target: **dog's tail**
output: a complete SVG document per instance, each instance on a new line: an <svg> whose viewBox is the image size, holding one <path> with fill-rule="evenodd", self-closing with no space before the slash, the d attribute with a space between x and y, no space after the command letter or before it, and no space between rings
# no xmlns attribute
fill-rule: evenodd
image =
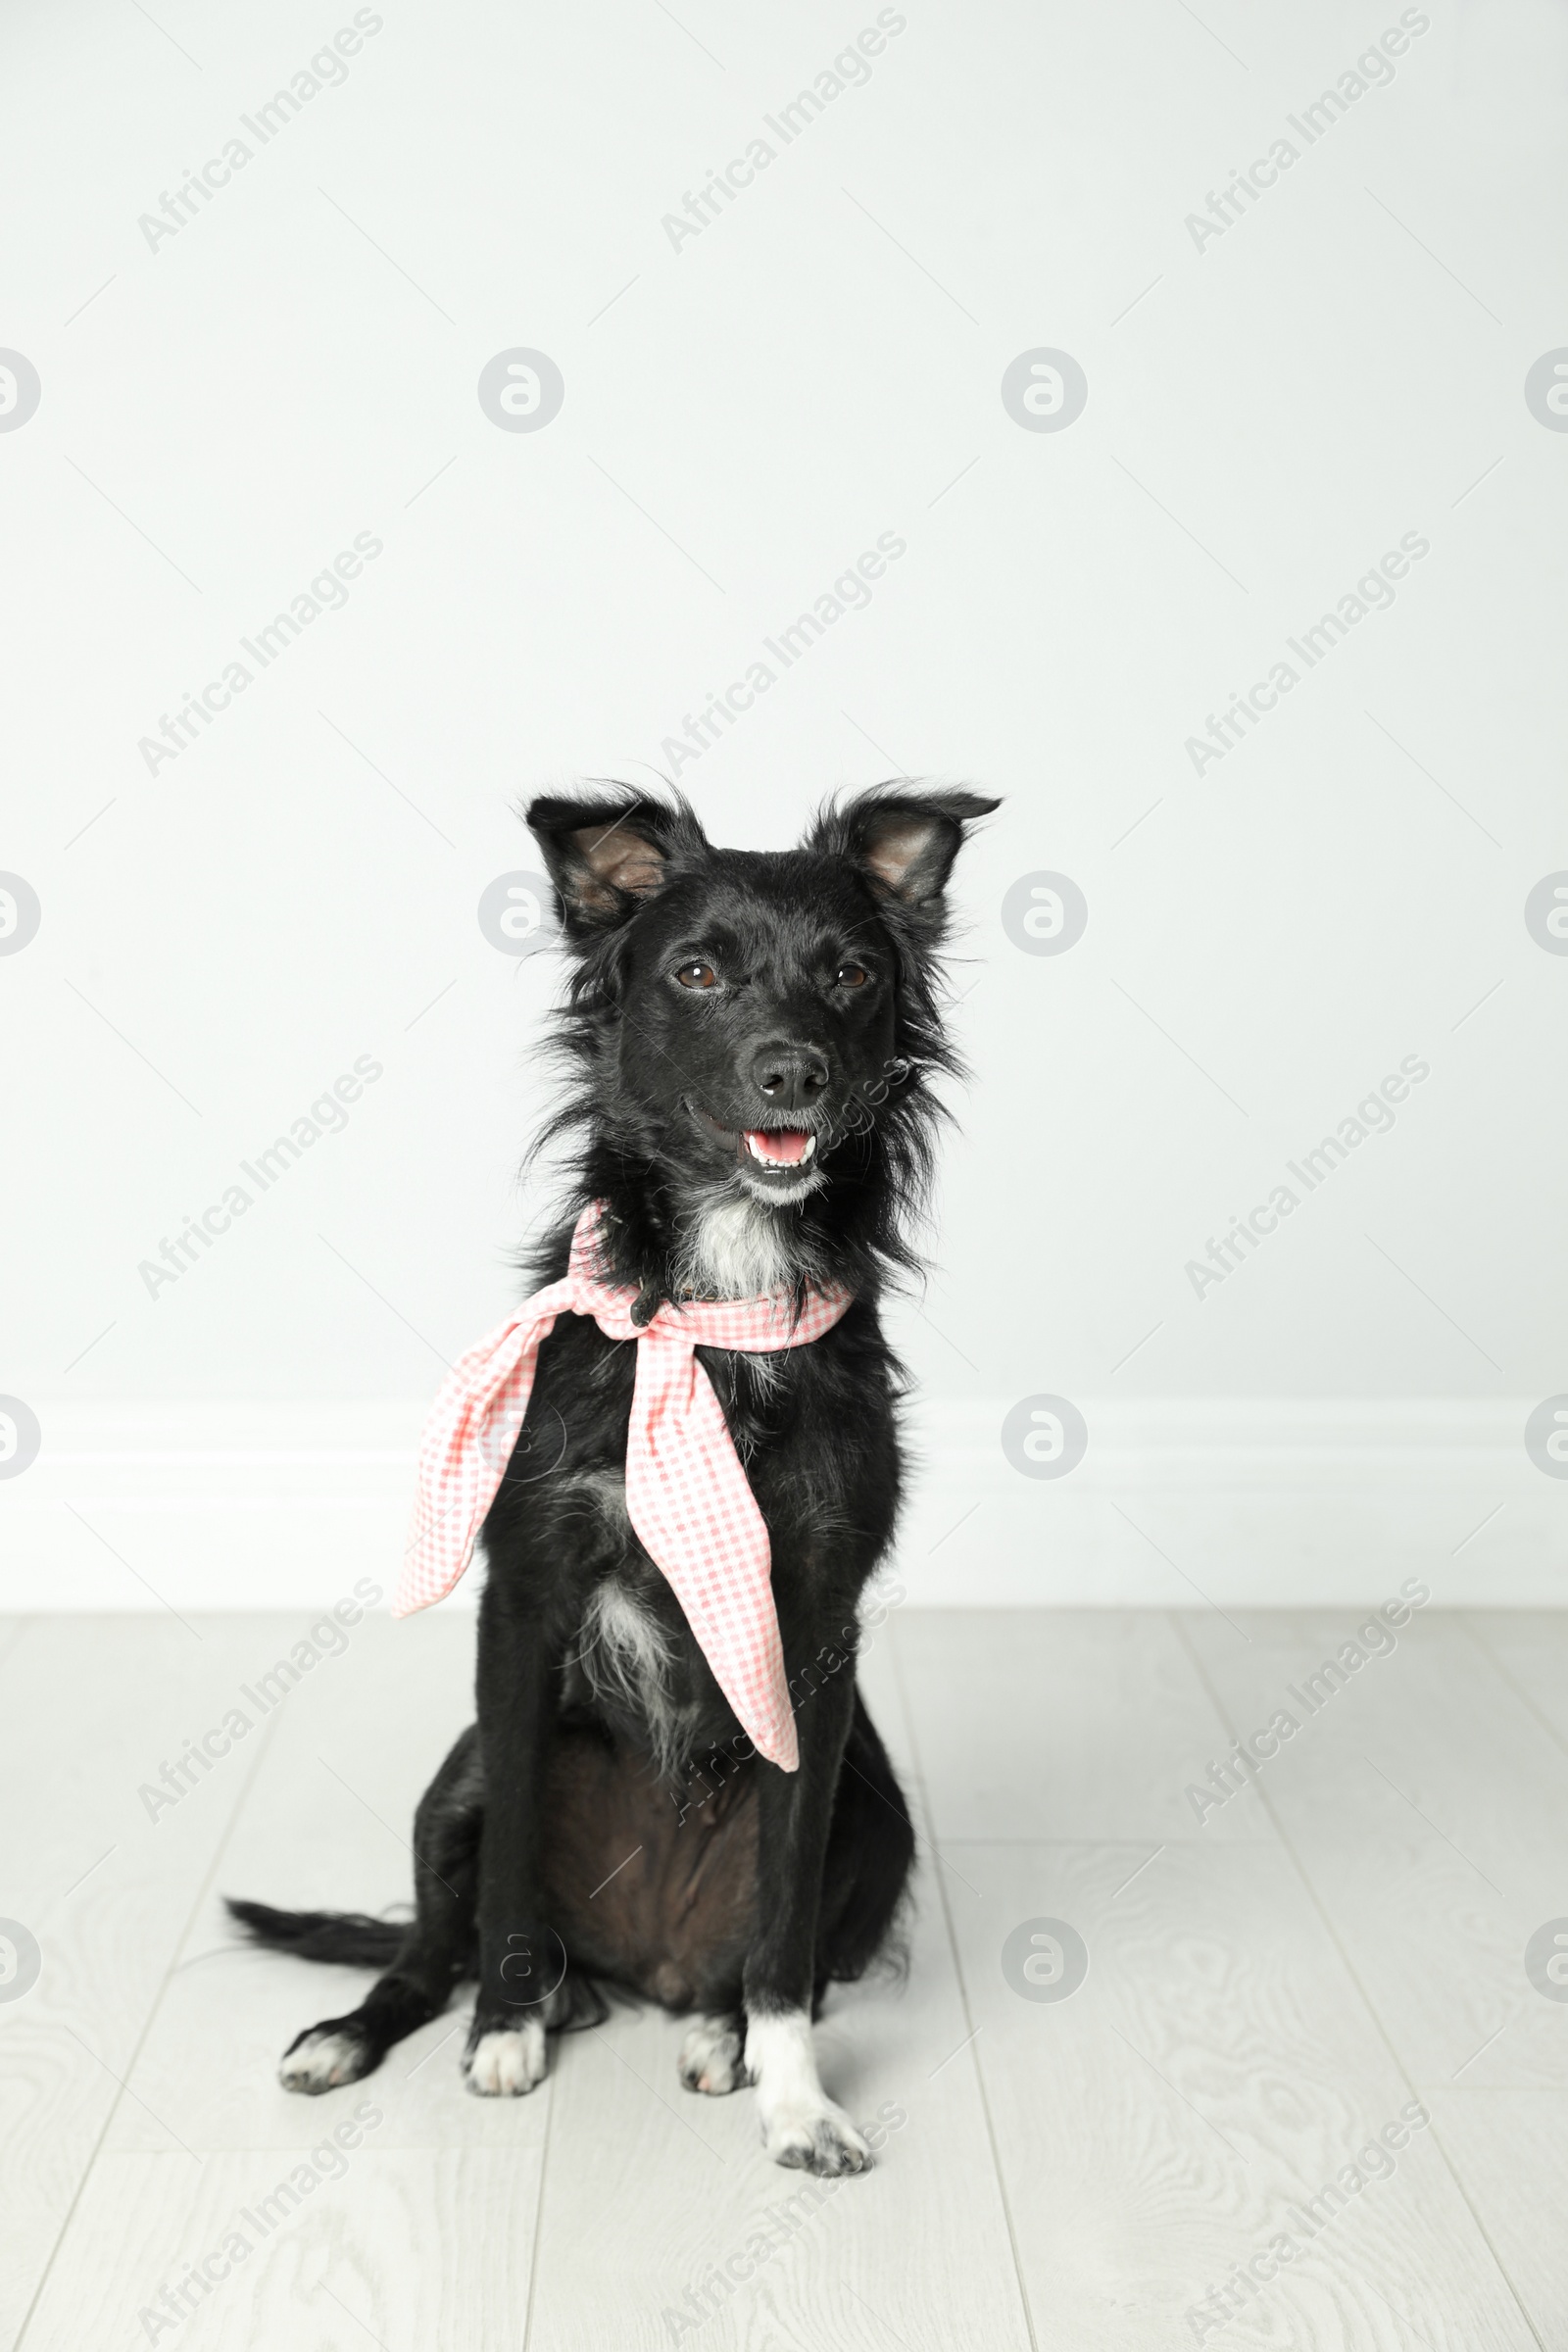
<svg viewBox="0 0 1568 2352"><path fill-rule="evenodd" d="M270 1949L287 1951L307 1960L352 1966L383 1968L390 1964L403 1944L407 1931L403 1924L355 1913L282 1911L255 1901L224 1897L226 1910L253 1942Z"/></svg>

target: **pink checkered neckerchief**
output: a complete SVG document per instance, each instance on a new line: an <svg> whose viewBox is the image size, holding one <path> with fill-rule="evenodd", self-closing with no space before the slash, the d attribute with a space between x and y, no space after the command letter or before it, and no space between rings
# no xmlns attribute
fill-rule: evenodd
<svg viewBox="0 0 1568 2352"><path fill-rule="evenodd" d="M638 1290L607 1279L597 1240L604 1203L596 1201L576 1221L566 1277L543 1289L458 1361L437 1395L420 1438L415 1511L392 1614L406 1616L446 1596L464 1572L524 1423L541 1343L563 1311L592 1316L607 1336L638 1347L625 1465L625 1500L632 1528L673 1591L722 1691L760 1753L787 1772L798 1768L798 1745L772 1592L769 1537L710 1383L693 1351L698 1347L767 1353L810 1343L840 1321L852 1301L845 1290L810 1289L798 1319L785 1293L743 1300L666 1302L641 1327L631 1319Z"/></svg>

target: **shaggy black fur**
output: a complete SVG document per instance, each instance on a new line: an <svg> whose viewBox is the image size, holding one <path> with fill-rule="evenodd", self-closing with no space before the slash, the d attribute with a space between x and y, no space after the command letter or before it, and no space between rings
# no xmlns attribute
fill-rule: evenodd
<svg viewBox="0 0 1568 2352"><path fill-rule="evenodd" d="M564 1274L577 1209L602 1200L614 1277L638 1286L643 1319L666 1300L837 1282L855 1294L845 1318L813 1344L766 1357L701 1350L770 1534L775 1597L800 1743L800 1771L787 1775L750 1751L671 1592L625 1521L622 1475L635 1354L584 1317L563 1316L542 1348L527 1419L485 1526L475 1727L464 1735L422 1800L416 1823L416 1919L406 1930L360 1918L229 1906L258 1940L307 1956L387 1969L359 2011L302 2034L283 2063L290 2087L320 2089L369 2071L394 2041L442 2009L461 1976L479 1980L466 2063L473 2088L529 2088L494 2076L495 2035L592 2017L596 1979L744 2028L812 2013L828 1981L858 1976L884 1946L906 1885L913 1845L905 1799L854 1683L859 1595L891 1537L901 1496L896 1409L903 1380L876 1312L889 1274L913 1263L908 1230L929 1175L939 1107L928 1075L957 1067L936 1003L949 875L967 827L998 805L972 794L887 786L823 810L801 849L763 856L711 847L685 802L628 795L536 800L526 813L552 876L573 970L558 1040L571 1087L551 1133L578 1140L573 1197L528 1265L536 1285ZM770 2151L820 2172L859 2169L865 2150L834 2108L779 2122L762 2059L759 2089ZM716 2064L692 2087L728 2088Z"/></svg>

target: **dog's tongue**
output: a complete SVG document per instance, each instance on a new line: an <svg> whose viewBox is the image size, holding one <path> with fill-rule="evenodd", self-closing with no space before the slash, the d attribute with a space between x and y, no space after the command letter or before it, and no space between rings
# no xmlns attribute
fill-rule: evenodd
<svg viewBox="0 0 1568 2352"><path fill-rule="evenodd" d="M809 1140L808 1131L780 1129L765 1131L747 1131L746 1140L760 1158L781 1165L799 1164L806 1155Z"/></svg>

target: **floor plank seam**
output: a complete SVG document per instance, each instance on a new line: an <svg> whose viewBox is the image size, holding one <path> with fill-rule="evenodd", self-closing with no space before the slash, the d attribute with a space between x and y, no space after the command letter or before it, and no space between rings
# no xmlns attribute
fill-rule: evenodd
<svg viewBox="0 0 1568 2352"><path fill-rule="evenodd" d="M21 2352L81 2200L100 2158L128 2083L154 2026L182 1952L217 1875L230 1839L269 1752L276 1718L264 1727L264 1734L195 1894L167 1966L151 1997L142 2027L125 2066L124 2079L112 2099L44 2265L36 2288L13 2341L12 2352Z"/></svg>
<svg viewBox="0 0 1568 2352"><path fill-rule="evenodd" d="M975 2080L985 2125L997 2189L1006 2227L1020 2307L1032 2352L1041 2352L1025 2278L1012 2208L1002 2162L981 2057L977 2050L973 2056ZM899 1651L898 1632L895 1627L889 1652L918 1792L935 1850L935 1825L919 1743ZM939 1867L934 1875L963 2017L971 2049L979 2030L975 2025L946 1886Z"/></svg>
<svg viewBox="0 0 1568 2352"><path fill-rule="evenodd" d="M1306 1867L1277 1814L1268 1790L1259 1784L1258 1793L1275 1824L1282 1848L1321 1923L1369 2020L1404 2085L1418 2098L1417 2087L1325 1905ZM1493 2260L1498 2278L1540 2352L1550 2352L1453 2162L1435 2120L1429 2128L1454 2190L1471 2216L1480 2239ZM1178 1631L1223 1729L1234 1741L1240 1737L1219 1694L1182 1626Z"/></svg>
<svg viewBox="0 0 1568 2352"><path fill-rule="evenodd" d="M521 2352L529 2352L532 2335L543 2232L543 2225L558 2083L553 2067L544 2087L548 2101L540 2157L529 2269L528 2286Z"/></svg>
<svg viewBox="0 0 1568 2352"><path fill-rule="evenodd" d="M1568 1740L1540 1706L1534 1695L1515 1674L1505 1659L1497 1657L1472 1620L1472 1612L1454 1611L1452 1615L1459 1623L1466 1636L1515 1698L1535 1720L1546 1736L1561 1752L1568 1754Z"/></svg>

